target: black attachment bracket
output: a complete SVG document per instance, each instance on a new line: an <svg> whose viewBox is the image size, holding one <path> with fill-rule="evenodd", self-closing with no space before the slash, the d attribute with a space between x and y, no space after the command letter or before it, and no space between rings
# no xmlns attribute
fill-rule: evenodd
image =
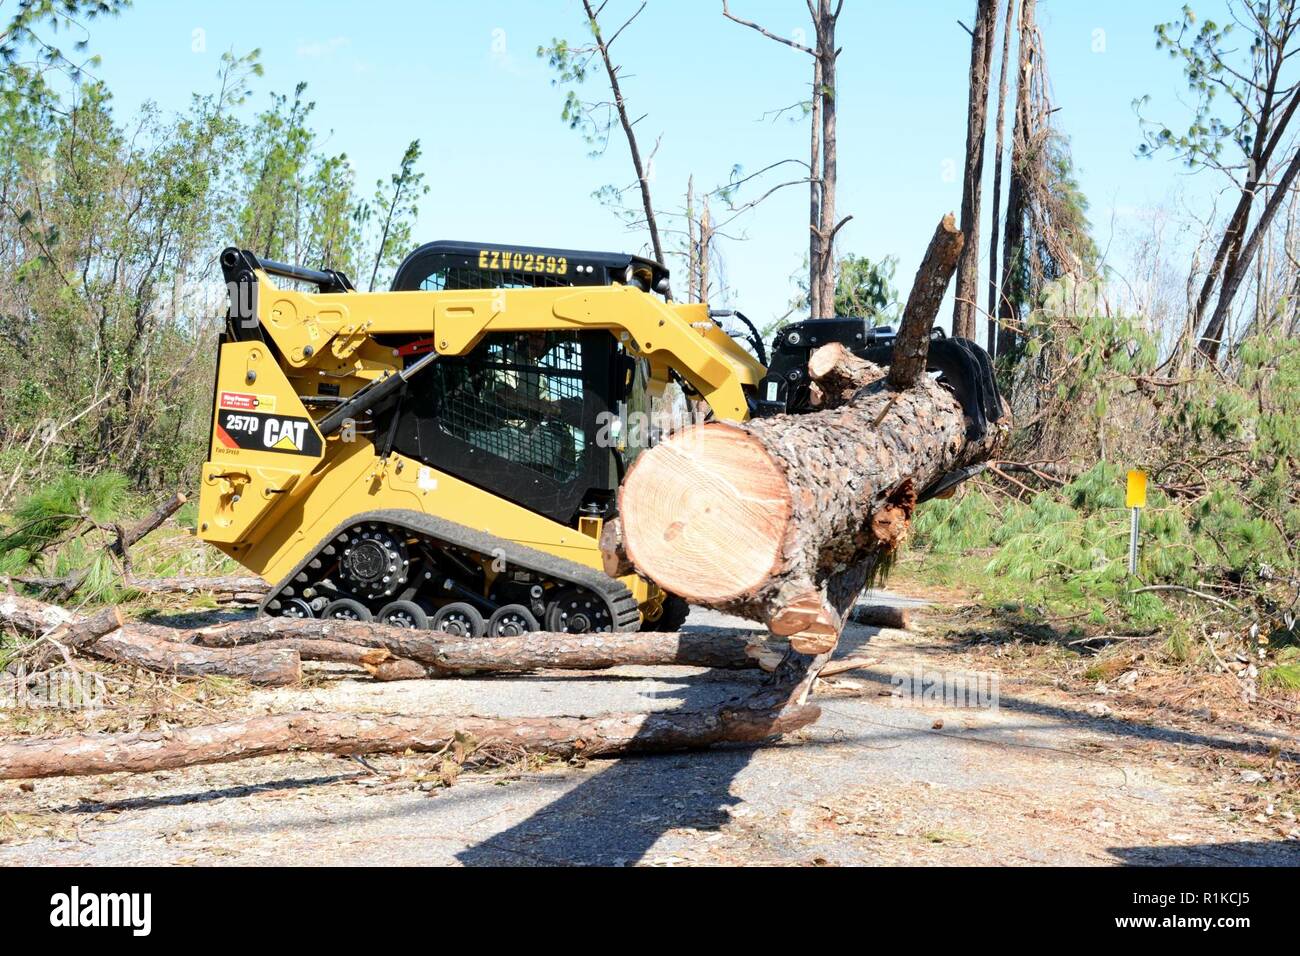
<svg viewBox="0 0 1300 956"><path fill-rule="evenodd" d="M870 327L863 318L835 318L797 322L783 327L775 335L767 375L760 381L754 414L761 416L812 411L807 364L812 351L824 344L838 342L863 359L884 366L891 364L896 333L890 326ZM961 405L967 421L967 437L971 440L982 438L991 426L1002 418L1002 403L988 354L975 342L962 338L949 338L939 329L934 329L928 351L927 370L939 373L939 383L952 391Z"/></svg>
<svg viewBox="0 0 1300 956"><path fill-rule="evenodd" d="M228 292L229 304L226 329L236 341L257 337L257 284L255 272L261 270L271 275L316 285L320 293L338 293L356 290L346 275L334 270L319 270L258 258L254 253L231 246L222 251L219 260Z"/></svg>

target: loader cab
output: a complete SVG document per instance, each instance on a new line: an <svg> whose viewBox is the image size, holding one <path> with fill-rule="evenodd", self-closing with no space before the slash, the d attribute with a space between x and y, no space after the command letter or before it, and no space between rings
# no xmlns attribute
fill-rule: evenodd
<svg viewBox="0 0 1300 956"><path fill-rule="evenodd" d="M607 441L610 417L617 417L620 403L634 404L645 385L634 360L624 352L616 337L605 331L491 332L465 356L443 358L409 383L394 427L393 449L571 527L582 517L608 514L624 468L622 454ZM536 288L625 284L666 296L669 273L662 265L636 256L562 249L441 241L425 244L410 254L395 273L391 291L435 291Z"/></svg>

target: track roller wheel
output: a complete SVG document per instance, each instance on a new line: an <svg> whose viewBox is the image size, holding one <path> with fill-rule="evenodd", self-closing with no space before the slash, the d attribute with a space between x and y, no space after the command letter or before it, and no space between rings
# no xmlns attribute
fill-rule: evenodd
<svg viewBox="0 0 1300 956"><path fill-rule="evenodd" d="M461 602L455 602L441 607L430 620L430 627L436 631L441 631L457 637L472 638L482 637L487 630L483 617L476 608L469 604Z"/></svg>
<svg viewBox="0 0 1300 956"><path fill-rule="evenodd" d="M284 602L280 611L280 616L285 617L303 619L315 618L315 614L310 604L302 598L291 598Z"/></svg>
<svg viewBox="0 0 1300 956"><path fill-rule="evenodd" d="M346 598L335 600L326 605L319 617L325 619L370 622L373 618L373 614L364 604L353 599Z"/></svg>
<svg viewBox="0 0 1300 956"><path fill-rule="evenodd" d="M375 620L379 623L409 629L427 629L429 625L429 619L424 609L414 602L403 600L398 600L385 605L375 616Z"/></svg>
<svg viewBox="0 0 1300 956"><path fill-rule="evenodd" d="M498 608L490 617L487 626L488 637L512 637L539 630L540 626L536 617L524 605L510 604Z"/></svg>
<svg viewBox="0 0 1300 956"><path fill-rule="evenodd" d="M608 608L600 598L579 588L562 588L548 606L546 614L546 626L548 631L574 633L613 631L613 624Z"/></svg>

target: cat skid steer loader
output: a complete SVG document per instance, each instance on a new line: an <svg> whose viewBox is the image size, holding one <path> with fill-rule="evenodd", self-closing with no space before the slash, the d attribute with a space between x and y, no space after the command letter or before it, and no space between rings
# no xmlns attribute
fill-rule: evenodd
<svg viewBox="0 0 1300 956"><path fill-rule="evenodd" d="M719 421L809 410L806 363L813 347L838 340L865 357L887 365L893 334L860 318L797 322L776 332L770 365L763 342L743 314L728 312L747 327L749 350L726 333L707 305L673 303L664 266L633 255L436 241L414 251L398 269L390 292L358 293L343 274L271 262L232 246L220 256L231 301L219 347L209 457L202 470L198 535L273 584L261 612L274 615L369 620L465 635L679 628L687 605L636 574L607 576L599 545L603 525L617 513L617 489L629 458L652 432L643 426L630 436L628 409L647 412L673 381ZM970 342L939 338L931 350L931 364L963 403L970 428L983 429L1001 413L986 354Z"/></svg>

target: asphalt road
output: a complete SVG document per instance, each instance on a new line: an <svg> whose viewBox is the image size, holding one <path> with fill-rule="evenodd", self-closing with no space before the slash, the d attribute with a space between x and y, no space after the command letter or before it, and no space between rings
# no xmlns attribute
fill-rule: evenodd
<svg viewBox="0 0 1300 956"><path fill-rule="evenodd" d="M850 625L841 652L880 657L880 664L830 681L818 724L778 745L595 761L582 765L463 774L452 787L424 790L341 758L297 755L154 774L37 782L33 793L0 783L0 813L29 815L36 823L0 847L0 865L173 863L186 864L684 865L689 864L1299 864L1300 844L1212 804L1216 785L1234 781L1161 757L1192 746L1236 753L1240 740L1095 718L1084 705L1000 685L996 707L958 707L897 696L918 669L955 676L947 649L920 638ZM690 668L624 668L595 673L374 684L348 679L305 690L258 692L259 702L279 711L300 706L426 712L531 715L706 707L749 690L762 679L758 673L716 673ZM748 626L743 622L696 609L688 627ZM400 770L404 757L374 761L381 770Z"/></svg>

